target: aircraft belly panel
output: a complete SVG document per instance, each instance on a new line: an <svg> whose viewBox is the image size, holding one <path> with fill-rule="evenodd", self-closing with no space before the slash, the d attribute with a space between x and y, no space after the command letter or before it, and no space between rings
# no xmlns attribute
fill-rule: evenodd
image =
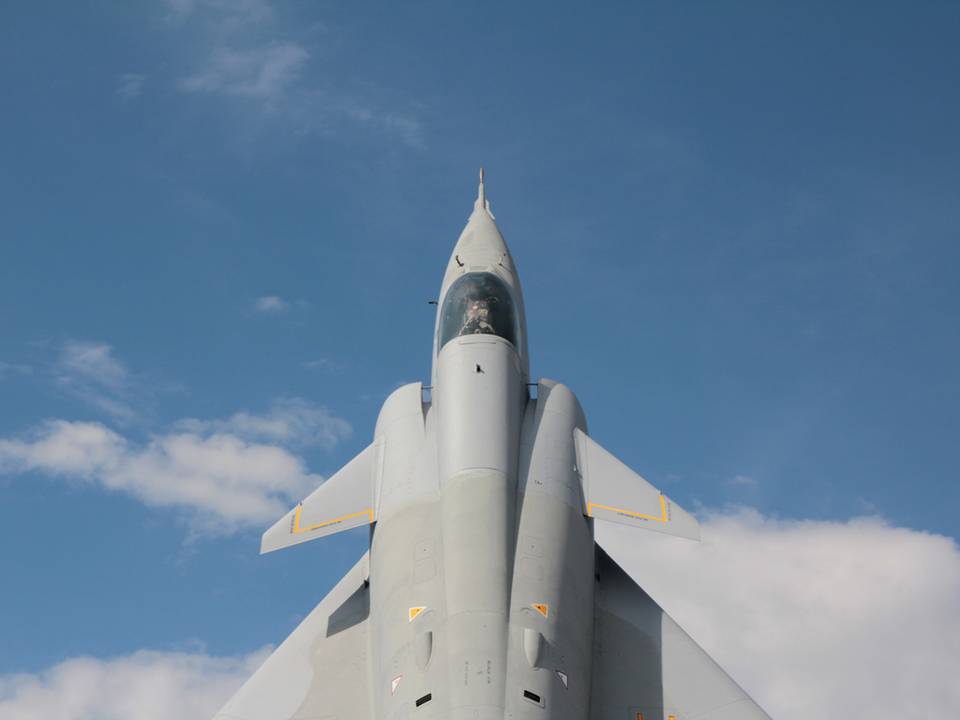
<svg viewBox="0 0 960 720"><path fill-rule="evenodd" d="M452 707L479 706L502 706L506 664L506 636L512 542L515 482L505 474L490 470L465 470L449 480L442 489L441 498L447 620L445 637L448 656L450 700Z"/></svg>
<svg viewBox="0 0 960 720"><path fill-rule="evenodd" d="M443 583L444 575L439 500L408 505L377 526L371 546L371 576L377 579L371 586L371 650L374 717L389 718L413 706L419 698L431 693L433 702L442 706L445 694L437 691L445 685L445 664L441 658L445 652L442 628L446 612Z"/></svg>

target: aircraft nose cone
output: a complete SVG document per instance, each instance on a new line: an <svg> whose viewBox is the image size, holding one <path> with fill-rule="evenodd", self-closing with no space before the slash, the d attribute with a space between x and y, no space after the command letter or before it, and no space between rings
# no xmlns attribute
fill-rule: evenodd
<svg viewBox="0 0 960 720"><path fill-rule="evenodd" d="M512 273L512 263L507 246L493 219L485 208L479 208L474 211L469 220L454 249L453 255L459 259L466 266L483 266L508 265Z"/></svg>
<svg viewBox="0 0 960 720"><path fill-rule="evenodd" d="M484 174L481 168L478 192L471 215L451 254L440 293L444 295L451 283L461 275L468 272L494 272L519 294L519 279L511 255L504 239L498 228L485 193L484 182Z"/></svg>
<svg viewBox="0 0 960 720"><path fill-rule="evenodd" d="M484 171L481 167L477 197L474 203L473 211L453 251L448 269L455 273L486 270L501 273L505 270L510 276L509 281L516 281L516 274L509 251L496 223L486 196L484 181Z"/></svg>

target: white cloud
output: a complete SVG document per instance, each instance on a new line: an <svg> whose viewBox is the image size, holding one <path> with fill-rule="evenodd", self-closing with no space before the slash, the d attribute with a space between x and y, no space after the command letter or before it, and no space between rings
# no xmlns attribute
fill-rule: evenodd
<svg viewBox="0 0 960 720"><path fill-rule="evenodd" d="M257 415L245 411L237 413L224 420L207 421L194 419L185 419L177 423L178 428L193 432L210 433L231 433L248 440L263 440L295 445L318 445L329 450L351 434L352 428L348 422L335 416L326 408L314 405L301 398L281 398L274 402L269 412L264 415Z"/></svg>
<svg viewBox="0 0 960 720"><path fill-rule="evenodd" d="M415 112L416 104L398 99L392 93L366 78L359 79L319 72L307 76L308 64L314 54L321 58L330 58L331 45L313 53L317 27L322 29L323 23L313 23L308 28L285 25L268 0L167 0L171 18L176 21L188 21L201 31L192 35L201 43L192 54L198 58L176 83L180 91L188 94L233 99L256 111L256 132L262 131L264 118L283 123L290 132L298 136L311 134L336 136L361 130L419 149L425 146L423 124Z"/></svg>
<svg viewBox="0 0 960 720"><path fill-rule="evenodd" d="M960 585L960 549L951 538L891 526L878 518L858 518L845 522L794 521L766 518L752 510L706 514L700 544L598 523L598 538L626 570L778 720L799 720L811 717L851 718L956 717L960 714Z"/></svg>
<svg viewBox="0 0 960 720"><path fill-rule="evenodd" d="M178 82L179 89L187 93L231 96L255 101L263 110L277 111L296 82L311 55L301 43L288 39L278 39L273 31L273 7L267 0L166 0L172 15L178 21L192 16L204 30L200 36L206 39L207 49L201 53L202 62Z"/></svg>
<svg viewBox="0 0 960 720"><path fill-rule="evenodd" d="M231 95L272 102L280 99L295 82L310 55L305 48L295 42L283 42L241 49L218 47L213 50L203 67L180 81L179 86L183 91Z"/></svg>
<svg viewBox="0 0 960 720"><path fill-rule="evenodd" d="M61 420L53 420L21 439L0 439L0 472L11 473L23 470L39 470L54 475L71 476L86 480L92 479L112 469L127 452L127 444L124 438L98 423L69 422Z"/></svg>
<svg viewBox="0 0 960 720"><path fill-rule="evenodd" d="M0 675L0 718L11 720L157 720L209 720L242 683L266 658L268 648L238 657L215 657L200 653L139 651L131 655L109 659L82 657L64 661L41 673Z"/></svg>
<svg viewBox="0 0 960 720"><path fill-rule="evenodd" d="M323 409L296 398L280 400L266 417L241 412L223 421L185 420L175 424L171 432L152 436L146 443L134 443L99 423L52 420L22 437L0 439L0 473L37 472L74 481L86 482L133 496L149 506L185 509L195 530L213 533L230 533L244 526L259 526L277 519L324 480L321 476L308 472L303 460L282 447L259 440L297 444L319 444L329 449L350 433L350 425Z"/></svg>
<svg viewBox="0 0 960 720"><path fill-rule="evenodd" d="M127 385L129 374L126 368L117 360L113 357L111 346L101 343L68 341L64 346L60 359L60 368L78 378L97 383L114 390L120 390Z"/></svg>
<svg viewBox="0 0 960 720"><path fill-rule="evenodd" d="M876 518L856 518L846 522L788 521L767 518L748 510L706 514L700 544L598 523L599 539L607 549L777 720L799 720L809 718L954 718L960 710L960 623L960 550L951 538L891 526ZM76 658L41 673L0 676L0 718L78 720L208 720L265 658L267 649L241 657L212 657L202 653L139 652L115 659Z"/></svg>
<svg viewBox="0 0 960 720"><path fill-rule="evenodd" d="M64 345L55 367L58 385L64 390L104 412L120 422L130 422L136 414L130 403L133 387L130 373L124 365L113 356L112 348L109 344L83 341L68 341Z"/></svg>
<svg viewBox="0 0 960 720"><path fill-rule="evenodd" d="M728 485L750 488L757 487L759 483L754 477L742 474L738 474L728 481Z"/></svg>
<svg viewBox="0 0 960 720"><path fill-rule="evenodd" d="M257 299L254 306L257 311L264 313L279 313L287 311L290 307L289 303L279 296L263 296Z"/></svg>
<svg viewBox="0 0 960 720"><path fill-rule="evenodd" d="M144 83L146 79L144 75L133 73L125 73L119 77L117 87L117 93L122 99L129 100L135 99L141 95Z"/></svg>
<svg viewBox="0 0 960 720"><path fill-rule="evenodd" d="M305 361L302 364L303 367L310 370L334 372L338 371L340 369L340 365L336 361L329 357L319 357L317 358Z"/></svg>

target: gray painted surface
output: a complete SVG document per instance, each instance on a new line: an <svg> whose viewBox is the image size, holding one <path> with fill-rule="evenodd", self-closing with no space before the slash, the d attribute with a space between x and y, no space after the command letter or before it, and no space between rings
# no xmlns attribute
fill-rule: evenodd
<svg viewBox="0 0 960 720"><path fill-rule="evenodd" d="M578 468L583 481L585 507L584 511L587 516L658 532L696 540L700 539L699 525L693 517L620 461L579 429L574 432Z"/></svg>
<svg viewBox="0 0 960 720"><path fill-rule="evenodd" d="M368 594L365 584L368 557L366 553L361 559L217 714L214 720L280 720L331 717L370 717L368 659L369 634L368 613Z"/></svg>
<svg viewBox="0 0 960 720"><path fill-rule="evenodd" d="M597 545L597 580L595 628L593 702L590 720L605 720L609 718L650 719L667 718L709 720L770 720L768 716L676 622L631 579L601 547Z"/></svg>
<svg viewBox="0 0 960 720"><path fill-rule="evenodd" d="M371 524L371 550L222 710L217 720L495 720L635 720L657 718L724 720L766 717L698 646L594 545L593 518L688 537L699 538L697 521L587 436L585 415L572 391L555 381L541 380L531 397L522 295L515 266L491 214L482 186L473 212L450 258L440 292L430 400L418 382L399 388L387 398L378 419L372 444L263 535L263 553L362 524Z"/></svg>

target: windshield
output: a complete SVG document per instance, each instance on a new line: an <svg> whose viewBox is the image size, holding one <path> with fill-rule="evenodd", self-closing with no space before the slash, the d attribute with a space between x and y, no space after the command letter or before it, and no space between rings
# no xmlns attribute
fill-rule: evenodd
<svg viewBox="0 0 960 720"><path fill-rule="evenodd" d="M455 337L476 334L492 334L505 339L516 346L517 325L515 308L508 288L502 280L492 273L475 272L464 274L450 286L444 301L440 325L440 348Z"/></svg>

